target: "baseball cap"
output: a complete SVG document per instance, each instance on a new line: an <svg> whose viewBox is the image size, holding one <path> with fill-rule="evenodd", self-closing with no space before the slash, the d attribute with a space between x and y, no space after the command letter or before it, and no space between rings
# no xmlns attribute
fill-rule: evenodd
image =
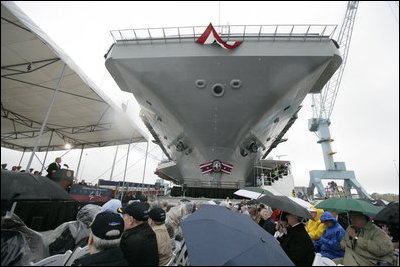
<svg viewBox="0 0 400 267"><path fill-rule="evenodd" d="M121 210L123 214L127 214L131 216L135 219L139 221L147 221L148 217L148 213L149 213L148 209L148 205L142 202L135 202L128 205L124 208Z"/></svg>
<svg viewBox="0 0 400 267"><path fill-rule="evenodd" d="M110 212L102 212L97 214L95 218L90 227L93 235L101 239L109 240L118 239L120 238L123 232L124 228L124 222L120 215Z"/></svg>
<svg viewBox="0 0 400 267"><path fill-rule="evenodd" d="M157 222L164 222L166 218L166 214L164 210L161 208L156 207L156 208L151 209L149 213L149 217L153 220Z"/></svg>

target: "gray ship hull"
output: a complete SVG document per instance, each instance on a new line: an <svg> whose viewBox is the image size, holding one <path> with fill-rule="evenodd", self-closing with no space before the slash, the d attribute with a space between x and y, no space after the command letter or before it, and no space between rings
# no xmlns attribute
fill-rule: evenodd
<svg viewBox="0 0 400 267"><path fill-rule="evenodd" d="M255 179L250 175L254 163L279 143L283 134L291 125L307 93L320 91L342 62L337 49L332 41L327 39L317 41L254 39L245 40L239 47L232 50L225 50L217 45L203 45L195 43L192 39L173 42L147 42L127 41L117 42L111 47L106 59L106 67L122 90L133 93L142 108L141 117L157 142L171 161L159 164L156 173L161 177L189 187L214 188L228 188L233 189L253 185ZM200 164L218 160L233 165L231 173L215 172L205 174L201 173Z"/></svg>

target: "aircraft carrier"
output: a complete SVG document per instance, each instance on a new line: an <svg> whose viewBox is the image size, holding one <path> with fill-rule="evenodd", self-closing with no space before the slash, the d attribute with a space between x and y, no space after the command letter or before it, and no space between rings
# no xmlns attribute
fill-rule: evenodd
<svg viewBox="0 0 400 267"><path fill-rule="evenodd" d="M160 177L193 190L202 190L204 197L214 190L235 190L247 186L254 186L254 163L267 156L273 148L285 140L283 136L296 119L303 100L307 94L319 92L342 63L342 59L337 44L332 38L336 25L300 25L246 26L219 26L215 28L221 40L243 42L233 49L225 49L216 42L212 44L200 44L198 41L207 28L203 27L191 27L125 30L111 31L114 42L105 56L106 67L118 85L122 90L133 94L141 107L141 117L156 142L164 152L169 160L160 163L155 172Z"/></svg>

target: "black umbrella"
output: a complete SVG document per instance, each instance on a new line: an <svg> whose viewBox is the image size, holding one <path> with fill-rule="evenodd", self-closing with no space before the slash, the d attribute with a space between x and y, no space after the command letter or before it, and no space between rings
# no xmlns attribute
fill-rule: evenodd
<svg viewBox="0 0 400 267"><path fill-rule="evenodd" d="M250 216L234 212L222 206L210 205L202 205L200 209L189 216L182 223L182 228L185 241L187 246L188 256L192 266L272 266L293 266L293 264L281 247L275 238L253 221Z"/></svg>
<svg viewBox="0 0 400 267"><path fill-rule="evenodd" d="M377 214L374 219L376 221L380 221L389 223L393 223L398 224L399 222L399 203L398 201L396 202L392 202L390 203Z"/></svg>
<svg viewBox="0 0 400 267"><path fill-rule="evenodd" d="M58 184L46 177L38 176L29 173L25 173L8 171L1 171L1 200L13 200L17 201L22 200L73 200L65 190Z"/></svg>
<svg viewBox="0 0 400 267"><path fill-rule="evenodd" d="M260 202L265 204L275 209L279 209L291 214L301 217L305 218L312 219L312 217L308 210L300 205L294 201L285 196L278 196L266 195L256 200Z"/></svg>
<svg viewBox="0 0 400 267"><path fill-rule="evenodd" d="M388 205L386 204L385 203L385 202L380 199L363 199L363 200L368 202L375 206L377 206L384 207Z"/></svg>

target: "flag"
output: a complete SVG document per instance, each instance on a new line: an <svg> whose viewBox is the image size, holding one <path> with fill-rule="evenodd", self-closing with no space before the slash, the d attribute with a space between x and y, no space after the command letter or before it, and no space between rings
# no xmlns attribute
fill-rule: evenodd
<svg viewBox="0 0 400 267"><path fill-rule="evenodd" d="M241 44L243 42L237 41L232 41L224 42L218 34L214 28L211 23L210 23L204 32L196 41L196 43L203 44L211 44L216 41L219 45L225 49L231 49L235 48Z"/></svg>
<svg viewBox="0 0 400 267"><path fill-rule="evenodd" d="M212 166L213 162L210 162L202 164L201 163L200 168L202 173L204 174L212 172Z"/></svg>
<svg viewBox="0 0 400 267"><path fill-rule="evenodd" d="M221 162L221 172L228 174L230 174L232 170L233 166L233 165L227 163Z"/></svg>

